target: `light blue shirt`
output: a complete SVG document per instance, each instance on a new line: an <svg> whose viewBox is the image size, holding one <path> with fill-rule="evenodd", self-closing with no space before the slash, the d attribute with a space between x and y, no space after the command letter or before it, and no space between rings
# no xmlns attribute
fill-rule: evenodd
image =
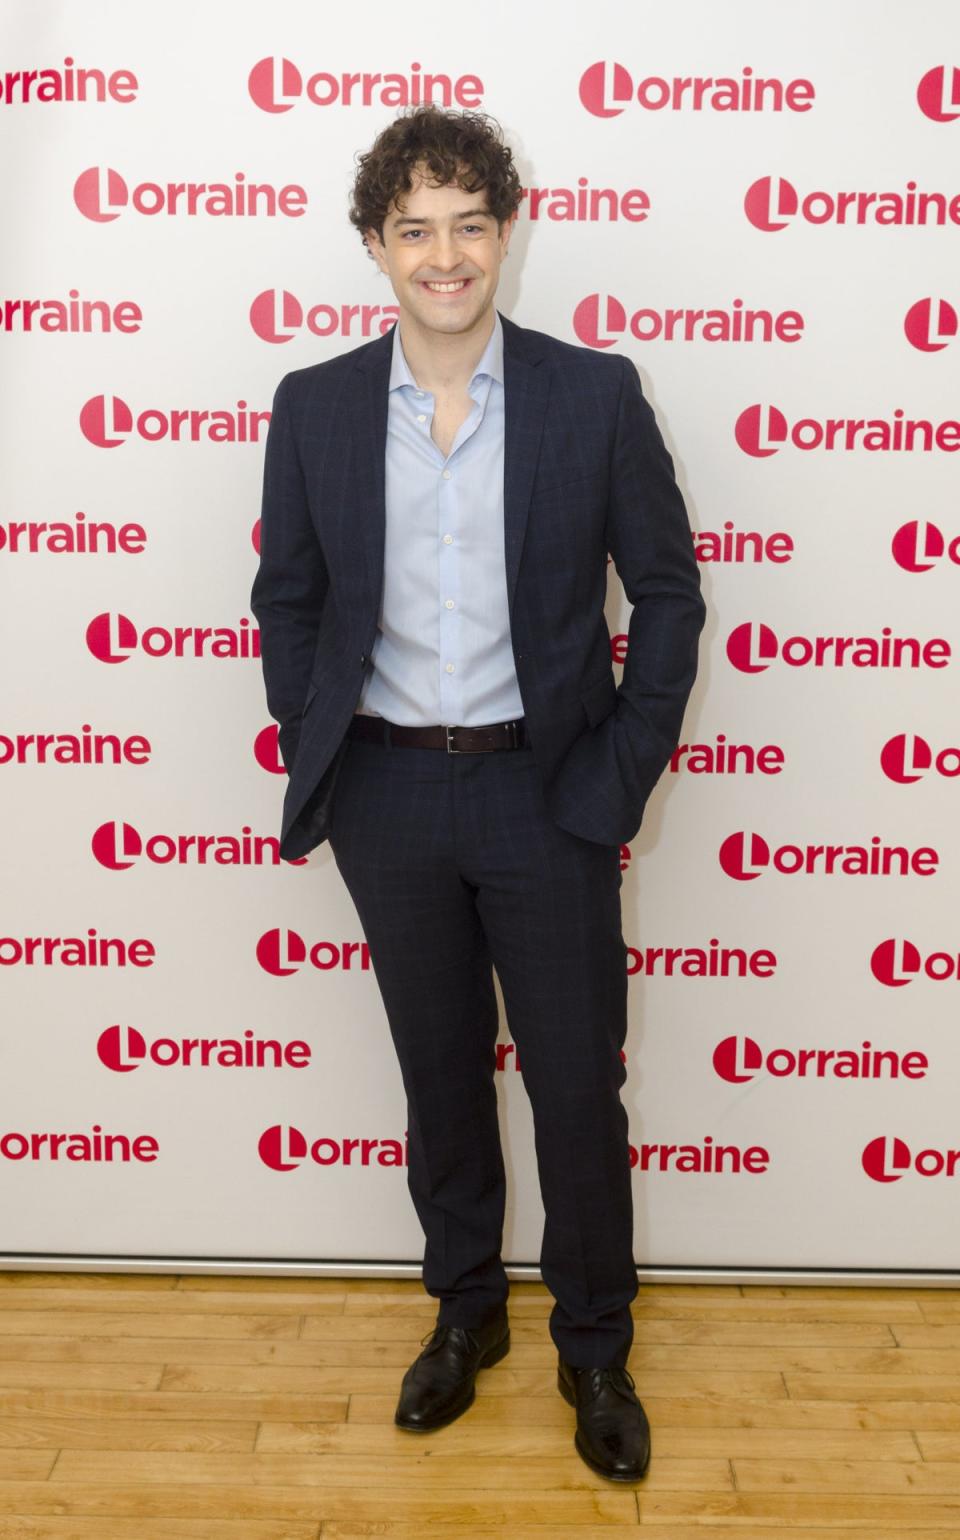
<svg viewBox="0 0 960 1540"><path fill-rule="evenodd" d="M403 354L399 324L394 325L389 391L385 475L386 516L383 595L377 633L357 710L405 725L481 725L523 716L510 637L504 551L503 458L505 420L502 323L495 311L495 326L467 389L474 403L445 458L430 434L436 398L418 386Z"/></svg>

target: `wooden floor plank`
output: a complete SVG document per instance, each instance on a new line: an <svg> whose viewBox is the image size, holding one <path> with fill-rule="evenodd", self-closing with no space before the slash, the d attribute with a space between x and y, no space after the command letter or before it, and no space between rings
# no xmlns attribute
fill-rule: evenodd
<svg viewBox="0 0 960 1540"><path fill-rule="evenodd" d="M754 1524L782 1525L788 1532L782 1540L794 1540L795 1528L802 1526L856 1526L881 1540L902 1540L902 1532L910 1527L947 1530L953 1540L960 1534L960 1500L952 1497L899 1496L890 1494L782 1493L749 1493L717 1494L702 1498L689 1494L650 1492L639 1496L641 1524L695 1524L709 1526L703 1540L713 1540L715 1522L739 1523L744 1540L754 1540Z"/></svg>
<svg viewBox="0 0 960 1540"><path fill-rule="evenodd" d="M0 1417L0 1455L12 1449L96 1449L137 1450L160 1449L213 1453L252 1452L258 1445L258 1433L264 1425L250 1417L243 1421L190 1420L185 1418L153 1419L146 1417L132 1417L128 1414L114 1417L78 1416L47 1417L26 1415L14 1418Z"/></svg>
<svg viewBox="0 0 960 1540"><path fill-rule="evenodd" d="M854 1400L928 1400L960 1403L960 1380L955 1376L942 1376L931 1373L912 1377L891 1373L884 1373L835 1376L823 1375L784 1374L788 1394L803 1400L823 1399Z"/></svg>
<svg viewBox="0 0 960 1540"><path fill-rule="evenodd" d="M150 1312L50 1310L44 1312L32 1310L0 1311L0 1339L15 1338L20 1335L41 1334L123 1337L128 1336L182 1339L194 1336L207 1339L296 1339L300 1333L300 1320L297 1314L208 1313L198 1313L155 1311Z"/></svg>
<svg viewBox="0 0 960 1540"><path fill-rule="evenodd" d="M311 1518L300 1522L290 1520L216 1519L124 1518L19 1515L11 1517L0 1517L0 1540L320 1540L321 1524ZM540 1540L547 1540L541 1529ZM466 1540L461 1529L460 1540Z"/></svg>
<svg viewBox="0 0 960 1540"><path fill-rule="evenodd" d="M77 1312L84 1316L111 1311L121 1314L154 1314L174 1318L182 1315L201 1318L215 1317L273 1316L285 1319L296 1315L295 1305L314 1315L343 1315L346 1298L342 1282L338 1292L318 1292L308 1288L281 1296L256 1286L240 1291L192 1293L174 1290L160 1297L149 1291L140 1295L123 1288L89 1291L70 1287L59 1290L37 1288L0 1294L2 1319L16 1321L19 1311L34 1311L46 1319L48 1312Z"/></svg>
<svg viewBox="0 0 960 1540"><path fill-rule="evenodd" d="M849 1523L840 1527L764 1525L716 1524L712 1521L703 1525L643 1523L634 1540L745 1540L836 1540L865 1540L876 1535L876 1528ZM418 1527L389 1521L367 1524L330 1522L322 1524L321 1540L398 1540L467 1540L467 1533L461 1525L431 1524L428 1538ZM507 1538L500 1529L482 1527L469 1530L469 1540L611 1540L611 1529L607 1527L562 1524L545 1529L541 1526L513 1528ZM884 1540L956 1540L956 1531L924 1526L884 1531ZM42 1536L40 1540L57 1540L52 1534ZM87 1540L87 1536L78 1536L75 1540Z"/></svg>
<svg viewBox="0 0 960 1540"><path fill-rule="evenodd" d="M392 1452L368 1451L351 1454L288 1454L208 1455L171 1452L110 1451L63 1448L48 1478L49 1487L94 1485L103 1489L180 1483L191 1488L206 1484L244 1488L252 1486L321 1488L325 1494L377 1487L408 1495L457 1492L467 1485L477 1492L499 1493L607 1491L611 1485L585 1465L565 1439L565 1451L542 1455L533 1461L507 1453L491 1457L470 1455L466 1462L432 1457L436 1435L407 1435L406 1449L398 1441ZM646 1490L717 1492L734 1489L729 1461L723 1458L682 1460L660 1457L645 1482Z"/></svg>
<svg viewBox="0 0 960 1540"><path fill-rule="evenodd" d="M897 1461L882 1462L850 1460L842 1461L795 1459L786 1464L778 1460L735 1458L733 1466L737 1489L742 1492L829 1492L937 1496L944 1495L960 1497L960 1464L951 1462Z"/></svg>
<svg viewBox="0 0 960 1540"><path fill-rule="evenodd" d="M438 1521L467 1526L507 1526L557 1524L636 1524L637 1510L633 1484L617 1490L608 1482L602 1487L524 1493L472 1487L468 1481L456 1491L399 1492L388 1487L343 1487L240 1485L166 1483L122 1484L106 1489L101 1483L34 1482L0 1482L0 1517L19 1515L101 1516L106 1518L279 1519L377 1523L402 1521L413 1525L430 1525ZM691 1507L707 1501L705 1493L692 1500L685 1494L662 1493L662 1500L683 1498Z"/></svg>

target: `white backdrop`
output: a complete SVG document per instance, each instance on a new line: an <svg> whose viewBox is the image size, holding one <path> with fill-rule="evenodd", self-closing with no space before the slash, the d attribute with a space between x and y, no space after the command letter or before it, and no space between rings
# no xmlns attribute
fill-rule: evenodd
<svg viewBox="0 0 960 1540"><path fill-rule="evenodd" d="M951 0L918 7L748 4L486 6L479 15L414 17L383 0L343 11L297 3L166 6L154 14L107 1L6 9L3 32L4 224L0 544L4 677L0 740L4 859L0 944L0 1263L276 1267L417 1265L423 1242L405 1187L403 1091L360 927L326 844L298 867L276 859L283 781L249 613L268 407L280 376L378 336L394 297L345 218L354 162L427 72L451 79L454 105L478 106L500 119L529 189L496 300L503 314L571 341L630 353L670 447L698 543L709 615L677 767L665 773L624 861L624 934L631 952L628 1104L635 1166L637 1264L642 1268L910 1271L943 1282L957 1265L958 770L958 398L960 42ZM536 1264L542 1225L529 1107L509 1051L498 1082L511 1191L504 1257ZM618 679L629 610L611 568L608 614ZM275 212L236 213L238 186L268 187ZM102 72L105 100L78 84L79 68ZM580 190L613 192L575 218ZM770 313L741 341L745 311Z"/></svg>

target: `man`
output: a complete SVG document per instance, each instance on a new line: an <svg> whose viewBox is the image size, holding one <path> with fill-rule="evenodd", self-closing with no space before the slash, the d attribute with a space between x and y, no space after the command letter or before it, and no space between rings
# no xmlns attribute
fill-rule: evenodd
<svg viewBox="0 0 960 1540"><path fill-rule="evenodd" d="M561 1392L576 1409L576 1448L591 1468L616 1481L642 1478L650 1457L649 1425L627 1368L637 1283L622 1046L626 1035L626 951L620 927L620 844L636 835L647 799L678 741L705 612L684 504L634 364L521 328L492 304L523 190L498 125L484 115L424 107L401 114L359 160L350 217L395 293L400 319L386 336L283 378L276 392L265 457L260 564L250 601L259 623L267 700L289 775L279 853L295 859L327 838L363 925L408 1098L408 1187L425 1234L423 1286L439 1303L436 1328L403 1379L395 1422L410 1431L440 1427L469 1408L478 1372L508 1352L507 1279L500 1256L505 1190L495 1091L495 966L533 1115L545 1223L540 1268L555 1301L550 1318ZM616 688L603 612L609 551L633 607L622 684Z"/></svg>

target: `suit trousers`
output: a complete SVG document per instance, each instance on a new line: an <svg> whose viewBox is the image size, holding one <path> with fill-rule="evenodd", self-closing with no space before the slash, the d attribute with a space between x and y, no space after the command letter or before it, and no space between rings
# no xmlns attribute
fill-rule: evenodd
<svg viewBox="0 0 960 1540"><path fill-rule="evenodd" d="M548 1328L561 1356L573 1365L625 1365L634 1334L630 1306L639 1289L633 1253L633 1209L627 1114L619 1095L627 1075L622 1055L627 1023L626 950L621 930L619 846L591 842L560 829L546 811L538 769L531 748L462 753L390 744L386 722L383 743L349 738L336 783L329 838L335 860L361 921L396 1052L407 1100L408 1188L425 1236L423 1287L439 1301L438 1322L469 1327L481 1325L507 1300L509 1287L501 1256L506 1187L495 1078L498 1013L493 980L495 968L533 1119L539 1183L545 1217L539 1264L554 1301Z"/></svg>

